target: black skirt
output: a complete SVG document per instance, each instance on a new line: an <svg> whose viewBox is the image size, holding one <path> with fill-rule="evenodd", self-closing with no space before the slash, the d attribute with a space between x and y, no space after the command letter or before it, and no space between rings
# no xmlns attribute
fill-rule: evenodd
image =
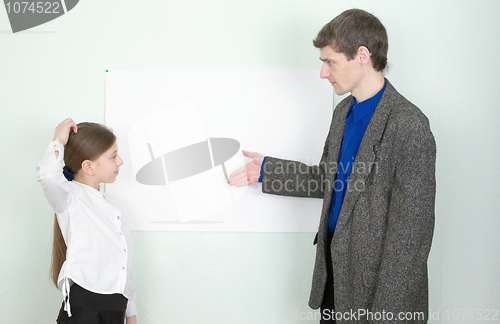
<svg viewBox="0 0 500 324"><path fill-rule="evenodd" d="M64 308L64 301L57 319L58 324L124 324L125 315L128 299L121 294L99 294L91 292L73 283L70 290L70 307L72 316L70 318Z"/></svg>

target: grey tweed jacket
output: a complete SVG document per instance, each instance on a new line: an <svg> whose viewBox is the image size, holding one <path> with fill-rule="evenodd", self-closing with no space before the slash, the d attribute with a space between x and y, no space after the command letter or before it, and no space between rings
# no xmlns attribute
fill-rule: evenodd
<svg viewBox="0 0 500 324"><path fill-rule="evenodd" d="M331 250L333 266L335 311L343 313L336 323L426 323L428 318L428 286L427 263L434 229L435 189L435 166L436 146L427 118L418 108L398 93L388 81L383 95L368 125L355 160L343 204L331 244ZM288 196L320 198L324 200L317 236L317 250L309 306L314 309L320 308L323 297L327 276L325 253L328 228L327 222L330 211L339 155L345 124L345 117L352 100L350 96L338 104L333 113L331 125L320 164L312 167L298 162L267 157L264 167L262 189L264 193Z"/></svg>

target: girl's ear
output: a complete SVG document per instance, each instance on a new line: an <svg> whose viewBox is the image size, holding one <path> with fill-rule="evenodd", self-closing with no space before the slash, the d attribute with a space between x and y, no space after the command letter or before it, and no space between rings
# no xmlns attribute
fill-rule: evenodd
<svg viewBox="0 0 500 324"><path fill-rule="evenodd" d="M93 166L91 161L90 160L86 160L82 162L82 171L86 174L90 176L93 176L94 174Z"/></svg>

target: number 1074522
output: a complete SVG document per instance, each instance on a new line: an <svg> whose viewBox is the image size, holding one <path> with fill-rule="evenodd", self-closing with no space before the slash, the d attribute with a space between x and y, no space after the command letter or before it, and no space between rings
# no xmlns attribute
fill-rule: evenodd
<svg viewBox="0 0 500 324"><path fill-rule="evenodd" d="M8 14L13 13L24 13L45 14L59 14L61 9L59 2L6 2L5 4Z"/></svg>

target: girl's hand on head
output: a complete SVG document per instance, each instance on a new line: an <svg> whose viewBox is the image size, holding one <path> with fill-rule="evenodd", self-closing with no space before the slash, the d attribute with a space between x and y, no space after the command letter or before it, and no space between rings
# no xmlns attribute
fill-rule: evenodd
<svg viewBox="0 0 500 324"><path fill-rule="evenodd" d="M53 140L59 139L58 140L62 145L66 145L66 144L68 140L70 131L73 130L75 134L76 132L77 134L77 126L75 122L70 118L67 118L56 127Z"/></svg>

